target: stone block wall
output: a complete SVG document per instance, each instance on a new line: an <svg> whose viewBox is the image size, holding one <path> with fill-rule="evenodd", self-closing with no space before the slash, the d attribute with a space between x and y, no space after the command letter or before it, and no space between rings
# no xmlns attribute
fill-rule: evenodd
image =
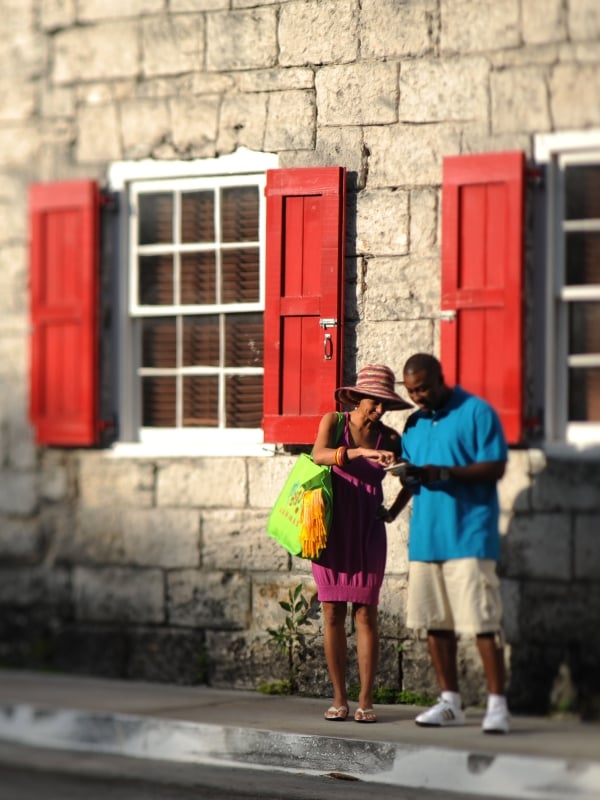
<svg viewBox="0 0 600 800"><path fill-rule="evenodd" d="M104 182L112 161L216 158L242 148L277 154L280 167L344 165L349 171L345 358L348 382L362 363L387 362L398 374L406 357L416 350L438 351L440 318L440 182L444 155L520 148L531 158L534 134L600 127L600 14L596 0L502 0L485 6L473 0L103 0L0 0L6 35L0 46L0 353L0 663L66 669L135 678L249 688L285 674L285 661L270 648L267 630L283 620L278 601L300 581L309 600L314 594L308 563L290 557L264 534L268 512L294 458L286 454L270 458L140 459L114 457L111 452L36 448L28 422L27 186L30 182L88 177ZM540 710L571 695L589 715L596 709L600 655L596 621L600 607L599 462L558 462L533 449L512 451L507 475L501 482L503 549L500 567L505 604L513 707ZM404 628L408 514L389 527L388 571L382 595L380 685L436 693L424 641ZM320 620L316 614L308 660L299 678L302 690L329 694L320 638ZM480 702L485 690L472 643L461 642L461 677L467 703ZM385 489L390 500L397 486L390 479ZM401 428L402 413L388 419Z"/></svg>

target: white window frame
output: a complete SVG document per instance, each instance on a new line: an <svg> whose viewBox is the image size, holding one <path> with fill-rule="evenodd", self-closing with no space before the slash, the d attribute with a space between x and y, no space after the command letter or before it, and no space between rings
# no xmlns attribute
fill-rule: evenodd
<svg viewBox="0 0 600 800"><path fill-rule="evenodd" d="M568 287L564 284L565 234L569 228L563 207L564 189L564 167L579 164L600 164L600 130L591 130L539 135L535 137L535 158L538 163L547 164L547 195L546 216L547 228L546 265L546 315L545 338L546 347L545 368L545 451L558 456L574 454L597 458L600 451L600 424L592 422L569 422L567 415L568 368L573 365L600 366L600 356L568 356L567 303L573 300L600 300L600 286Z"/></svg>
<svg viewBox="0 0 600 800"><path fill-rule="evenodd" d="M119 441L112 447L112 454L118 456L224 456L271 455L275 446L265 444L262 429L193 428L163 429L137 428L134 410L139 400L135 393L139 382L137 375L140 359L136 352L133 325L135 315L143 312L143 307L135 306L130 259L132 216L134 212L130 200L133 187L173 188L175 182L188 188L201 185L214 187L218 183L256 183L259 187L259 239L261 296L258 303L251 304L253 310L264 311L264 292L266 219L264 190L267 169L277 168L277 155L260 153L241 148L233 154L219 158L188 161L159 161L117 162L111 165L108 175L108 188L121 195L119 265L118 312L119 368L118 412L119 418ZM173 314L173 307L169 306L165 313ZM220 310L232 309L228 306L218 306ZM245 309L249 304L235 307Z"/></svg>

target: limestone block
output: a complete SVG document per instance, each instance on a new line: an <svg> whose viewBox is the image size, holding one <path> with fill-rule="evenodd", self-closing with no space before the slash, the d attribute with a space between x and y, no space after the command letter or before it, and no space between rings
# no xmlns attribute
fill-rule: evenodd
<svg viewBox="0 0 600 800"><path fill-rule="evenodd" d="M366 59L403 58L407 56L422 56L433 49L434 35L437 28L437 4L432 0L419 0L408 3L400 3L395 0L361 0L361 56Z"/></svg>
<svg viewBox="0 0 600 800"><path fill-rule="evenodd" d="M410 192L410 254L438 255L437 249L438 235L438 222L440 202L438 192L434 189L422 188Z"/></svg>
<svg viewBox="0 0 600 800"><path fill-rule="evenodd" d="M555 128L563 128L574 129L591 127L600 124L600 71L597 65L558 64L552 72L550 80L551 112ZM573 102L573 97L577 97L577 103Z"/></svg>
<svg viewBox="0 0 600 800"><path fill-rule="evenodd" d="M315 83L319 125L373 125L395 123L398 119L398 66L391 61L381 63L364 63L341 66L324 67L317 72Z"/></svg>
<svg viewBox="0 0 600 800"><path fill-rule="evenodd" d="M277 16L274 8L253 8L229 13L216 13L207 15L207 41L206 66L209 71L218 71L266 68L276 66L278 53L277 38Z"/></svg>
<svg viewBox="0 0 600 800"><path fill-rule="evenodd" d="M483 14L480 5L469 0L441 0L441 47L443 52L448 51L455 53L479 52L507 48L516 48L520 43L520 31L519 27L520 5L519 0L499 0L488 6Z"/></svg>
<svg viewBox="0 0 600 800"><path fill-rule="evenodd" d="M42 459L40 473L40 494L43 499L52 502L58 502L67 498L69 491L69 474L67 465L63 453L48 449L42 455Z"/></svg>
<svg viewBox="0 0 600 800"><path fill-rule="evenodd" d="M77 13L78 21L87 23L105 19L124 17L137 17L148 14L161 12L164 6L163 0L79 0Z"/></svg>
<svg viewBox="0 0 600 800"><path fill-rule="evenodd" d="M408 253L408 238L409 218L408 193L401 191L394 192L386 190L368 191L359 192L357 206L357 242L356 247L357 253L375 255L401 255Z"/></svg>
<svg viewBox="0 0 600 800"><path fill-rule="evenodd" d="M30 167L35 160L40 146L40 131L32 125L17 123L11 123L0 128L0 171L21 170ZM12 231L11 239L15 239L15 233L25 228L22 220L19 225ZM20 209L15 208L13 213Z"/></svg>
<svg viewBox="0 0 600 800"><path fill-rule="evenodd" d="M560 41L566 39L567 29L567 24L566 10L561 0L530 0L522 6L522 36L526 45Z"/></svg>
<svg viewBox="0 0 600 800"><path fill-rule="evenodd" d="M460 153L460 130L454 126L441 123L437 125L401 125L368 127L364 129L365 144L370 152L369 163L368 188L407 186L417 187L441 185L443 156Z"/></svg>
<svg viewBox="0 0 600 800"><path fill-rule="evenodd" d="M33 430L26 420L21 418L13 417L8 430L8 457L10 466L18 470L35 470L37 463L37 450L33 434Z"/></svg>
<svg viewBox="0 0 600 800"><path fill-rule="evenodd" d="M55 30L67 27L74 24L76 20L76 0L44 0L40 8L40 21L41 25L44 30Z"/></svg>
<svg viewBox="0 0 600 800"><path fill-rule="evenodd" d="M317 3L288 3L281 6L278 31L279 47L279 63L283 66L350 62L356 60L358 49L358 5L357 0L321 0Z"/></svg>
<svg viewBox="0 0 600 800"><path fill-rule="evenodd" d="M63 569L40 567L17 568L13 565L9 568L0 568L0 605L21 608L26 608L39 605L49 608L66 605L69 601L69 579L67 571Z"/></svg>
<svg viewBox="0 0 600 800"><path fill-rule="evenodd" d="M438 316L440 299L439 270L439 258L422 258L403 257L399 258L379 258L369 259L365 281L366 283L364 312L367 319L374 321L415 319Z"/></svg>
<svg viewBox="0 0 600 800"><path fill-rule="evenodd" d="M29 519L26 520L0 516L0 561L5 564L9 562L26 563L35 563L41 558L43 546L43 536L37 521Z"/></svg>
<svg viewBox="0 0 600 800"><path fill-rule="evenodd" d="M533 484L532 495L533 509L537 511L563 510L571 512L576 511L597 511L600 507L600 465L595 462L575 461L557 461L549 459L544 470L537 474Z"/></svg>
<svg viewBox="0 0 600 800"><path fill-rule="evenodd" d="M111 459L97 453L81 453L79 468L79 481L80 503L82 508L127 507L147 508L153 505L154 473L154 464L141 461Z"/></svg>
<svg viewBox="0 0 600 800"><path fill-rule="evenodd" d="M4 246L13 247L19 240L23 245L27 241L26 216L25 211L27 200L26 190L27 182L23 176L16 176L8 171L0 171L0 176L2 183L2 194L0 198L0 242ZM0 129L0 162L7 156L4 146L14 147L11 136L4 137ZM0 315L0 329L5 327L5 315ZM25 268L26 261L21 265Z"/></svg>
<svg viewBox="0 0 600 800"><path fill-rule="evenodd" d="M220 510L202 512L202 540L201 561L203 569L212 570L265 571L286 571L289 565L289 556L286 550L268 534L266 529L267 513Z"/></svg>
<svg viewBox="0 0 600 800"><path fill-rule="evenodd" d="M241 94L225 96L220 111L218 130L217 149L219 153L230 153L242 146L258 151L262 150L266 126L268 94Z"/></svg>
<svg viewBox="0 0 600 800"><path fill-rule="evenodd" d="M314 95L312 91L291 90L272 93L269 100L264 146L266 151L313 149L315 135L316 112ZM294 120L294 125L290 124L290 120Z"/></svg>
<svg viewBox="0 0 600 800"><path fill-rule="evenodd" d="M465 155L466 153L499 152L509 150L522 150L526 155L530 157L532 153L532 138L530 134L526 133L511 133L497 134L493 136L482 130L479 126L475 127L471 127L465 126L462 138L462 151Z"/></svg>
<svg viewBox="0 0 600 800"><path fill-rule="evenodd" d="M519 621L520 617L521 585L519 581L502 577L500 584L501 595L503 610L503 630L507 641L513 643L518 642L521 636Z"/></svg>
<svg viewBox="0 0 600 800"><path fill-rule="evenodd" d="M568 27L570 36L574 40L598 39L600 35L600 8L596 0L573 0L568 6ZM578 103L582 101L578 97Z"/></svg>
<svg viewBox="0 0 600 800"><path fill-rule="evenodd" d="M491 77L492 121L492 132L497 133L528 131L544 132L551 129L545 71L538 68L525 68L492 73Z"/></svg>
<svg viewBox="0 0 600 800"><path fill-rule="evenodd" d="M170 571L167 575L167 601L169 622L173 625L188 625L196 628L233 630L246 628L251 614L250 595L250 585L248 577L238 573L224 572L202 572L195 570Z"/></svg>
<svg viewBox="0 0 600 800"><path fill-rule="evenodd" d="M430 320L411 320L403 322L400 326L397 322L374 322L366 321L357 327L357 341L358 345L357 358L357 364L378 363L387 364L393 369L397 376L401 375L403 363L415 352L433 352L433 326Z"/></svg>
<svg viewBox="0 0 600 800"><path fill-rule="evenodd" d="M131 77L138 75L139 69L139 42L137 23L120 21L100 24L95 26L70 28L57 34L54 38L54 52L52 80L55 85L87 80Z"/></svg>
<svg viewBox="0 0 600 800"><path fill-rule="evenodd" d="M210 661L211 686L217 688L254 690L262 683L275 680L283 680L287 678L287 667L285 656L275 649L266 634L261 636L240 634L234 635L230 632L206 631L206 648Z"/></svg>
<svg viewBox="0 0 600 800"><path fill-rule="evenodd" d="M487 90L489 66L485 58L468 57L459 59L429 60L417 60L403 63L400 73L400 90L399 119L404 122L445 122L454 120L486 122L488 112L488 101Z"/></svg>
<svg viewBox="0 0 600 800"><path fill-rule="evenodd" d="M0 472L0 513L12 514L20 516L32 515L37 509L39 501L38 492L38 482L36 473L32 471L18 472L2 468Z"/></svg>
<svg viewBox="0 0 600 800"><path fill-rule="evenodd" d="M171 135L171 118L167 102L161 99L157 100L134 100L122 103L120 109L121 135L124 156L128 158L139 158L150 157L158 146Z"/></svg>
<svg viewBox="0 0 600 800"><path fill-rule="evenodd" d="M294 591L299 584L303 586L300 595L304 596L311 609L309 617L311 623L305 627L305 633L309 635L318 633L321 623L321 616L320 605L317 599L317 589L311 575L292 574L286 580L279 575L276 582L267 575L254 576L252 586L252 608L251 631L260 631L266 633L269 628L277 628L284 623L289 612L279 606L280 601L289 602L288 591Z"/></svg>
<svg viewBox="0 0 600 800"><path fill-rule="evenodd" d="M529 511L531 507L531 488L530 463L528 451L515 450L511 449L509 453L505 474L498 484L498 491L500 507L504 512L517 511Z"/></svg>
<svg viewBox="0 0 600 800"><path fill-rule="evenodd" d="M242 508L246 505L247 489L246 465L243 459L229 458L205 458L186 462L166 463L159 466L157 477L157 506L165 506Z"/></svg>
<svg viewBox="0 0 600 800"><path fill-rule="evenodd" d="M173 568L198 565L200 528L198 513L192 510L182 509L121 509L110 507L79 510L76 525L63 532L58 553L60 557L76 563L83 563L146 566Z"/></svg>
<svg viewBox="0 0 600 800"><path fill-rule="evenodd" d="M194 12L228 9L230 5L230 0L170 0L169 7L171 11L175 12L196 11ZM256 6L256 3L251 4Z"/></svg>
<svg viewBox="0 0 600 800"><path fill-rule="evenodd" d="M405 575L408 571L408 534L410 519L410 505L400 514L394 522L386 525L388 548L387 555L386 576L392 576ZM400 486L399 481L394 488L389 499L384 505L389 506L397 494ZM402 430L402 425L390 425L400 431ZM386 415L386 424L392 424L388 421Z"/></svg>
<svg viewBox="0 0 600 800"><path fill-rule="evenodd" d="M22 79L16 79L14 74L10 75L4 75L0 74L0 96L2 96L2 103L0 106L0 122L11 122L23 120L27 120L34 112L36 108L36 95L34 83L29 83Z"/></svg>
<svg viewBox="0 0 600 800"><path fill-rule="evenodd" d="M576 514L575 519L574 547L575 559L575 565L574 570L576 578L590 579L598 581L600 577L600 537L598 533L600 529L600 513L588 514Z"/></svg>
<svg viewBox="0 0 600 800"><path fill-rule="evenodd" d="M77 118L79 132L76 145L77 161L82 162L102 162L121 159L120 125L115 105L105 105L80 108Z"/></svg>
<svg viewBox="0 0 600 800"><path fill-rule="evenodd" d="M528 641L551 643L581 641L588 647L590 643L597 641L598 619L597 611L600 606L600 584L596 581L573 582L569 581L528 581L522 583L521 596L521 623Z"/></svg>
<svg viewBox="0 0 600 800"><path fill-rule="evenodd" d="M248 461L249 495L249 504L251 508L271 509L291 470L297 460L297 456L283 455L269 458L255 458Z"/></svg>
<svg viewBox="0 0 600 800"><path fill-rule="evenodd" d="M204 64L204 41L205 31L204 16L200 14L175 15L146 18L142 22L142 67L144 76L178 74L202 69Z"/></svg>
<svg viewBox="0 0 600 800"><path fill-rule="evenodd" d="M271 69L255 70L233 73L238 90L242 93L280 91L292 89L314 89L314 71L308 68L294 67L287 68L275 67Z"/></svg>
<svg viewBox="0 0 600 800"><path fill-rule="evenodd" d="M73 586L75 605L75 615L78 620L118 623L129 622L140 624L147 623L162 623L165 618L165 606L163 574L160 569L131 569L120 567L100 568L76 567L73 572Z"/></svg>
<svg viewBox="0 0 600 800"><path fill-rule="evenodd" d="M171 114L172 138L175 149L186 156L201 157L214 155L217 135L220 102L218 96L189 97L174 98L169 102Z"/></svg>
<svg viewBox="0 0 600 800"><path fill-rule="evenodd" d="M121 79L108 82L97 81L78 85L72 88L75 93L76 107L97 106L109 105L124 100L129 100L135 97L145 97L147 88L154 81L146 81L141 85L132 79Z"/></svg>
<svg viewBox="0 0 600 800"><path fill-rule="evenodd" d="M541 578L563 580L569 580L571 576L571 522L568 514L550 514L520 515L514 514L508 529L502 540L502 574L510 578Z"/></svg>
<svg viewBox="0 0 600 800"><path fill-rule="evenodd" d="M342 126L336 127L317 127L317 139L314 153L305 151L299 154L302 161L298 166L345 166L348 174L356 173L358 175L361 171L363 166L362 153L362 133L359 127L346 127Z"/></svg>
<svg viewBox="0 0 600 800"><path fill-rule="evenodd" d="M379 605L380 615L380 636L398 638L402 635L406 635L406 601L408 581L406 576L398 577L386 574L382 586Z"/></svg>
<svg viewBox="0 0 600 800"><path fill-rule="evenodd" d="M75 102L74 91L71 87L59 86L61 87L46 86L42 89L41 96L41 113L43 117L73 117L75 114Z"/></svg>
<svg viewBox="0 0 600 800"><path fill-rule="evenodd" d="M0 314L15 313L23 314L27 313L28 305L27 276L27 266L28 256L25 245L15 243L4 246L0 249Z"/></svg>

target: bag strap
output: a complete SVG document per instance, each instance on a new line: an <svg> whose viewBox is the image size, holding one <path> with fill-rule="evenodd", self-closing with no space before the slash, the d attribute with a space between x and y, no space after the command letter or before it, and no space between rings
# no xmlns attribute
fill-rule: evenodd
<svg viewBox="0 0 600 800"><path fill-rule="evenodd" d="M345 412L337 411L337 419L335 437L335 444L337 444L340 434L344 429L346 416Z"/></svg>

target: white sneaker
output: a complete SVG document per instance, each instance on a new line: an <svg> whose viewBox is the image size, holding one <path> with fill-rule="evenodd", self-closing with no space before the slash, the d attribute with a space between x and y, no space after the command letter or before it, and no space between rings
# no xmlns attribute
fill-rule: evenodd
<svg viewBox="0 0 600 800"><path fill-rule="evenodd" d="M510 716L508 710L505 708L500 708L487 711L482 722L482 730L484 733L497 734L505 734L510 732Z"/></svg>
<svg viewBox="0 0 600 800"><path fill-rule="evenodd" d="M415 720L417 725L435 727L456 726L465 724L465 714L459 707L441 698L437 704L418 715Z"/></svg>

